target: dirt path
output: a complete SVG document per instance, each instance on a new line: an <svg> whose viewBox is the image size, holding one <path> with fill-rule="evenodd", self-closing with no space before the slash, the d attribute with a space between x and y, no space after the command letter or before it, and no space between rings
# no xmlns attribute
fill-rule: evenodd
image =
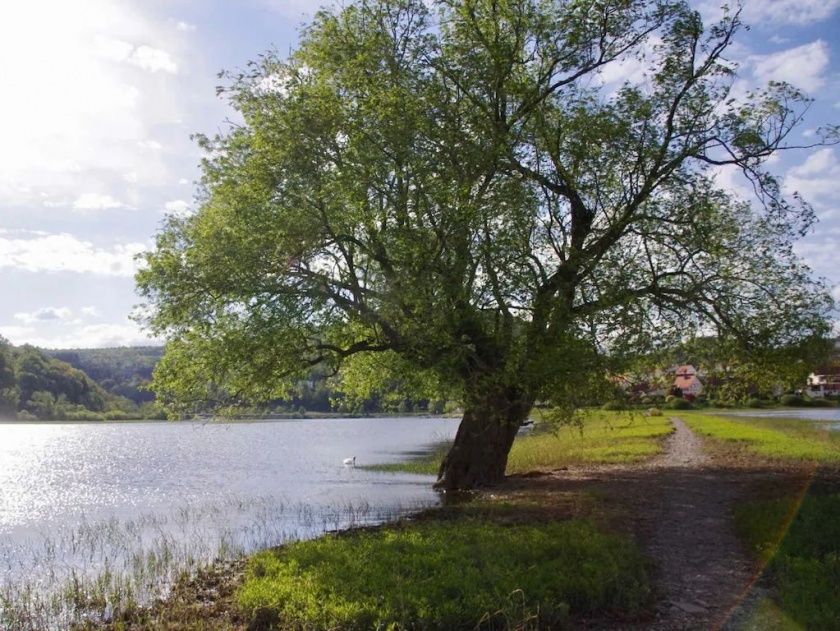
<svg viewBox="0 0 840 631"><path fill-rule="evenodd" d="M541 479L522 480L521 493L530 489L561 499L589 492L604 498L604 505L615 512L615 530L631 533L654 562L655 609L648 620L631 624L614 621L591 621L586 627L602 629L643 629L666 630L723 628L750 592L760 569L739 541L734 531L733 512L739 503L753 500L763 489L796 483L801 474L763 469L753 470L729 467L706 454L703 449L703 442L680 418L671 418L675 431L667 438L661 455L643 465L561 470Z"/></svg>
<svg viewBox="0 0 840 631"><path fill-rule="evenodd" d="M732 517L736 503L744 499L747 491L742 475L706 468L710 459L702 452L702 441L679 419L672 419L676 430L669 439L664 454L651 465L663 470L659 476L659 496L655 508L656 518L651 536L646 543L647 551L657 564L657 581L660 597L653 625L647 628L666 629L695 629L720 628L748 591L756 576L758 569L736 536Z"/></svg>

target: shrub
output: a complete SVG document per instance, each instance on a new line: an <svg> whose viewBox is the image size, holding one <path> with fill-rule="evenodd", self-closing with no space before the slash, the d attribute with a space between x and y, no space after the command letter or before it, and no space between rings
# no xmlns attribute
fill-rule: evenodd
<svg viewBox="0 0 840 631"><path fill-rule="evenodd" d="M817 407L821 408L828 407L833 407L833 403L825 399L816 398L808 400L807 404L811 407Z"/></svg>
<svg viewBox="0 0 840 631"><path fill-rule="evenodd" d="M780 404L786 406L804 406L808 405L808 401L801 396L793 394L787 394L780 397Z"/></svg>
<svg viewBox="0 0 840 631"><path fill-rule="evenodd" d="M746 403L746 407L751 408L761 408L765 407L765 403L761 400L753 397L748 399Z"/></svg>
<svg viewBox="0 0 840 631"><path fill-rule="evenodd" d="M662 416L662 412L659 408L652 407L647 410L648 417L649 416Z"/></svg>
<svg viewBox="0 0 840 631"><path fill-rule="evenodd" d="M690 402L680 398L675 398L666 404L666 407L670 409L679 410L691 410L694 406Z"/></svg>
<svg viewBox="0 0 840 631"><path fill-rule="evenodd" d="M26 410L21 410L17 412L17 419L23 421L35 421L39 420L37 416Z"/></svg>
<svg viewBox="0 0 840 631"><path fill-rule="evenodd" d="M606 411L619 411L624 410L628 407L622 402L617 400L612 400L602 405L602 409Z"/></svg>

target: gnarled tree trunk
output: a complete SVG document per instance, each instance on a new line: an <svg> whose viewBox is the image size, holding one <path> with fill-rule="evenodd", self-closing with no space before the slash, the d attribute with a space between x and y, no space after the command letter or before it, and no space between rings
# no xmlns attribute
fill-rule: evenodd
<svg viewBox="0 0 840 631"><path fill-rule="evenodd" d="M532 408L533 400L513 388L495 387L471 396L465 402L464 413L452 447L440 466L436 487L443 490L463 490L496 484L504 479L508 456L516 434Z"/></svg>

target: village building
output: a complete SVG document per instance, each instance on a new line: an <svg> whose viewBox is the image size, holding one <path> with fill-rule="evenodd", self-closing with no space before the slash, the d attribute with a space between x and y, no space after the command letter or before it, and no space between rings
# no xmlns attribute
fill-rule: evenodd
<svg viewBox="0 0 840 631"><path fill-rule="evenodd" d="M681 365L676 368L674 372L674 379L672 385L674 389L679 388L684 397L696 397L703 393L704 388L695 368L691 365Z"/></svg>
<svg viewBox="0 0 840 631"><path fill-rule="evenodd" d="M834 342L834 348L831 359L828 364L816 368L814 372L810 373L807 379L807 386L806 393L813 398L823 398L827 396L840 396L840 336Z"/></svg>

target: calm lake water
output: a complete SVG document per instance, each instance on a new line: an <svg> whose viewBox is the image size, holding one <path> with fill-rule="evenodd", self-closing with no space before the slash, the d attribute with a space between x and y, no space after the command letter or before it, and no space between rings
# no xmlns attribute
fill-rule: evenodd
<svg viewBox="0 0 840 631"><path fill-rule="evenodd" d="M791 408L789 409L759 410L761 409L741 411L732 413L733 416L741 416L767 418L796 419L813 423L822 428L826 428L835 431L840 431L840 408Z"/></svg>
<svg viewBox="0 0 840 631"><path fill-rule="evenodd" d="M157 556L174 554L190 560L215 558L226 551L242 552L351 525L378 522L440 501L428 476L367 471L363 465L398 461L455 435L457 420L413 418L321 419L223 423L0 424L0 582L24 575L35 582L46 565L96 570L122 556L131 557L153 548ZM343 466L342 459L356 455L357 468Z"/></svg>

